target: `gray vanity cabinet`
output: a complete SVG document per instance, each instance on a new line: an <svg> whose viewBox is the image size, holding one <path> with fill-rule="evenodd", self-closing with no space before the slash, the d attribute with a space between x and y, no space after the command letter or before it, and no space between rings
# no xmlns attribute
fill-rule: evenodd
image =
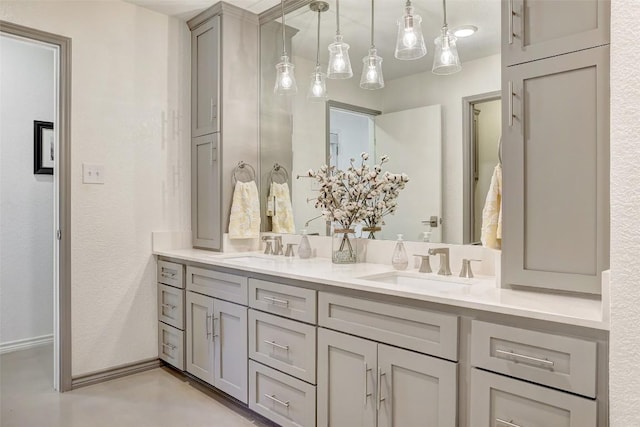
<svg viewBox="0 0 640 427"><path fill-rule="evenodd" d="M219 78L220 56L220 16L215 16L193 30L191 35L192 57L192 138L212 133L219 131Z"/></svg>
<svg viewBox="0 0 640 427"><path fill-rule="evenodd" d="M503 286L520 285L589 293L600 293L602 271L608 269L609 261L609 46L602 46L503 69L503 194L503 229L502 276Z"/></svg>
<svg viewBox="0 0 640 427"><path fill-rule="evenodd" d="M189 291L187 295L187 331L186 371L243 402L247 404L247 368L247 308L239 305L202 295Z"/></svg>
<svg viewBox="0 0 640 427"><path fill-rule="evenodd" d="M509 66L607 44L610 39L610 2L605 0L579 1L553 0L507 0L502 2L502 53L503 63Z"/></svg>
<svg viewBox="0 0 640 427"><path fill-rule="evenodd" d="M192 197L192 239L194 247L210 249L221 249L221 194L219 157L219 133L213 133L192 139L191 157L192 161L192 177L191 181Z"/></svg>
<svg viewBox="0 0 640 427"><path fill-rule="evenodd" d="M381 427L404 426L425 426L455 427L457 420L457 364L410 351L393 347L356 337L320 328L318 332L318 377L317 400L318 426L377 426Z"/></svg>

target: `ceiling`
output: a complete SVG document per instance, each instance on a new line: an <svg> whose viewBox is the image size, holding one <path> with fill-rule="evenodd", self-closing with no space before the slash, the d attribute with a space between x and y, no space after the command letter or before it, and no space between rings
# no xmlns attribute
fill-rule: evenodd
<svg viewBox="0 0 640 427"><path fill-rule="evenodd" d="M434 40L439 34L443 19L442 4L439 0L413 0L414 11L423 18L422 27L428 51L427 55L419 60L407 61L396 60L393 56L397 29L396 20L402 16L405 0L378 0L375 4L375 42L379 54L383 59L383 71L385 79L389 80L429 70L433 61ZM475 25L480 29L471 37L458 40L458 48L463 67L464 62L499 53L500 51L500 0L447 0L447 14L449 29L464 25ZM345 42L351 45L350 54L355 77L358 77L361 69L361 59L365 56L370 45L370 2L363 0L342 0L340 4L341 31ZM315 62L316 52L317 14L305 6L287 15L286 24L299 30L294 39L293 52ZM125 1L168 15L187 20L214 4L218 0L125 0ZM336 27L335 0L328 0L331 9L321 15L321 42L320 61L323 66L327 64L328 54L327 46L332 42ZM280 0L224 0L229 3L258 14L278 4Z"/></svg>

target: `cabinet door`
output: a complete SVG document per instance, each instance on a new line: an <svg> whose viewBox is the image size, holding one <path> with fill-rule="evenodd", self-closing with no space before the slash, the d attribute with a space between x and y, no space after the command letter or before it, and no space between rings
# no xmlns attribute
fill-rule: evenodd
<svg viewBox="0 0 640 427"><path fill-rule="evenodd" d="M236 304L215 299L214 306L213 333L215 344L215 369L214 386L219 389L244 403L248 402L248 379L247 322L247 308Z"/></svg>
<svg viewBox="0 0 640 427"><path fill-rule="evenodd" d="M609 48L605 46L507 68L503 70L503 132L503 230L502 275L503 285L521 285L600 294L601 272L609 268Z"/></svg>
<svg viewBox="0 0 640 427"><path fill-rule="evenodd" d="M446 427L455 427L457 419L457 363L447 361L381 344L378 344L378 389L377 398L379 402L378 421L378 427L427 427L431 426Z"/></svg>
<svg viewBox="0 0 640 427"><path fill-rule="evenodd" d="M523 381L483 371L473 368L471 375L471 386L470 427L512 427L516 426L529 427L597 427L597 401L580 397Z"/></svg>
<svg viewBox="0 0 640 427"><path fill-rule="evenodd" d="M192 138L219 131L219 66L220 44L220 16L215 16L192 31Z"/></svg>
<svg viewBox="0 0 640 427"><path fill-rule="evenodd" d="M374 427L376 423L375 377L377 368L376 343L363 339L324 329L318 329L317 425L335 427Z"/></svg>
<svg viewBox="0 0 640 427"><path fill-rule="evenodd" d="M219 151L219 134L210 134L192 139L192 152L191 156L192 178L191 186L192 190L192 238L194 247L217 250L221 249L221 221Z"/></svg>
<svg viewBox="0 0 640 427"><path fill-rule="evenodd" d="M503 63L507 66L577 51L606 44L610 42L610 0L506 0L502 2L502 51Z"/></svg>
<svg viewBox="0 0 640 427"><path fill-rule="evenodd" d="M186 300L187 300L187 331L186 371L210 384L214 384L214 355L213 324L214 302L213 298L197 294L191 292L187 292Z"/></svg>

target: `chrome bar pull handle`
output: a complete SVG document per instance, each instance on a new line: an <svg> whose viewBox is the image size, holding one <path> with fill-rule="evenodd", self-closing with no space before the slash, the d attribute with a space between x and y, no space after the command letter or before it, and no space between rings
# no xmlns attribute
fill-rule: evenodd
<svg viewBox="0 0 640 427"><path fill-rule="evenodd" d="M509 127L512 127L513 125L514 112L513 107L513 98L514 94L513 87L513 83L512 81L508 81L508 119Z"/></svg>
<svg viewBox="0 0 640 427"><path fill-rule="evenodd" d="M381 407L382 402L386 400L382 396L382 376L386 375L382 371L380 367L378 367L377 382L378 399L377 400L377 410L379 411Z"/></svg>
<svg viewBox="0 0 640 427"><path fill-rule="evenodd" d="M496 418L496 427L506 426L509 427L523 427L519 425L512 422L514 420L509 421L503 420L499 418Z"/></svg>
<svg viewBox="0 0 640 427"><path fill-rule="evenodd" d="M551 369L554 367L554 362L549 360L524 355L511 351L507 351L496 349L496 353L502 355L506 356L508 358L520 359L525 362L532 362L542 364Z"/></svg>
<svg viewBox="0 0 640 427"><path fill-rule="evenodd" d="M367 401L368 397L373 396L371 395L373 394L368 392L368 374L371 370L371 368L368 368L366 361L364 363L364 406L366 409L367 405Z"/></svg>
<svg viewBox="0 0 640 427"><path fill-rule="evenodd" d="M216 333L216 324L218 321L218 328L219 326L219 319L215 317L213 317L212 326L213 334L213 338L218 337L219 335L219 333Z"/></svg>
<svg viewBox="0 0 640 427"><path fill-rule="evenodd" d="M210 319L214 316L210 315L206 315L205 325L206 329L206 334L207 338L211 336L213 334L209 331Z"/></svg>
<svg viewBox="0 0 640 427"><path fill-rule="evenodd" d="M162 343L163 348L164 347L167 347L172 350L175 350L177 347L175 345L168 343Z"/></svg>
<svg viewBox="0 0 640 427"><path fill-rule="evenodd" d="M289 301L287 300L279 299L274 297L268 296L264 296L263 299L273 305L279 304L288 307L289 303Z"/></svg>
<svg viewBox="0 0 640 427"><path fill-rule="evenodd" d="M276 343L275 341L263 340L263 342L277 348L287 351L289 351L289 346Z"/></svg>
<svg viewBox="0 0 640 427"><path fill-rule="evenodd" d="M163 303L162 306L164 308L166 308L170 310L175 310L176 308L176 306L171 304Z"/></svg>
<svg viewBox="0 0 640 427"><path fill-rule="evenodd" d="M513 44L514 40L514 32L513 19L514 15L513 6L513 0L509 0L508 3L508 33L509 33L508 37L508 41L510 45Z"/></svg>
<svg viewBox="0 0 640 427"><path fill-rule="evenodd" d="M265 395L263 396L289 409L290 403L289 401L283 401L277 398L276 395L263 394Z"/></svg>

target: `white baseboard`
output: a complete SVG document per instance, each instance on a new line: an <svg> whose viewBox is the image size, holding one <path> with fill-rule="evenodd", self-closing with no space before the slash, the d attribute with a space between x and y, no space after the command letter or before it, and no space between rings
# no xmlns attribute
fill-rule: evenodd
<svg viewBox="0 0 640 427"><path fill-rule="evenodd" d="M53 334L36 337L18 340L2 343L0 343L0 354L3 354L16 351L23 350L53 343Z"/></svg>

